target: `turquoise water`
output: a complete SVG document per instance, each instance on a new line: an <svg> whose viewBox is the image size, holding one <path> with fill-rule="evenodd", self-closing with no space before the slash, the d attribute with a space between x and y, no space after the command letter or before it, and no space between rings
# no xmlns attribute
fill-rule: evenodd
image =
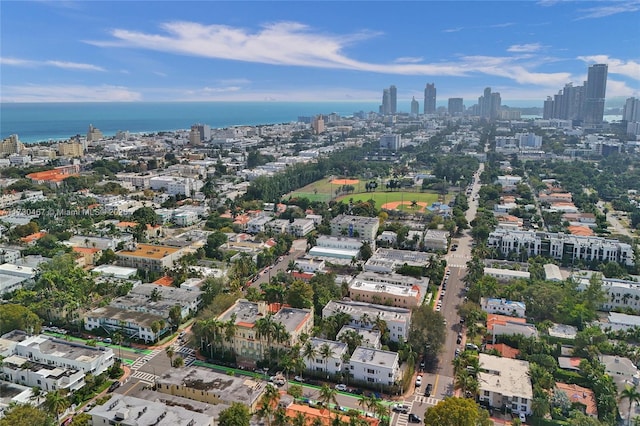
<svg viewBox="0 0 640 426"><path fill-rule="evenodd" d="M299 116L336 113L346 117L360 111L368 112L379 110L376 102L230 102L146 103L139 103L0 103L0 137L5 138L12 134L17 134L22 142L29 143L51 140L63 140L78 134L85 135L90 124L99 129L107 136L111 136L120 130L135 133L166 131L190 128L193 123L209 124L213 129L237 125L253 125L295 122Z"/></svg>

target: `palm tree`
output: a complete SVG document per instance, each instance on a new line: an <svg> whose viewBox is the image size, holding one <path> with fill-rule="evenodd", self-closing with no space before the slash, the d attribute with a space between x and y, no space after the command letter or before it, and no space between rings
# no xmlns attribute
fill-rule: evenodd
<svg viewBox="0 0 640 426"><path fill-rule="evenodd" d="M542 418L548 413L549 413L550 407L549 401L548 397L540 395L536 397L532 400L532 411L535 417ZM545 395L547 394L542 394Z"/></svg>
<svg viewBox="0 0 640 426"><path fill-rule="evenodd" d="M55 414L59 422L60 416L70 405L70 401L66 394L67 392L63 390L55 390L47 393L44 404L47 410Z"/></svg>
<svg viewBox="0 0 640 426"><path fill-rule="evenodd" d="M634 387L627 385L624 390L620 393L620 399L627 399L629 403L628 410L628 419L627 424L630 425L631 423L631 411L634 403L640 402L640 392Z"/></svg>
<svg viewBox="0 0 640 426"><path fill-rule="evenodd" d="M370 410L382 421L384 417L388 414L388 407L384 404L382 399L374 397L371 402Z"/></svg>
<svg viewBox="0 0 640 426"><path fill-rule="evenodd" d="M328 362L329 358L332 358L335 354L333 349L332 346L327 343L325 343L320 346L318 353L322 358L324 362L325 366L325 372L328 379Z"/></svg>
<svg viewBox="0 0 640 426"><path fill-rule="evenodd" d="M313 361L317 355L318 354L316 349L312 341L310 340L304 344L301 355L304 359L308 360L310 364L314 362Z"/></svg>
<svg viewBox="0 0 640 426"><path fill-rule="evenodd" d="M278 390L275 386L269 385L265 387L265 391L261 399L261 406L258 412L258 416L265 419L268 426L270 426L274 416L276 407L280 398L280 394Z"/></svg>
<svg viewBox="0 0 640 426"><path fill-rule="evenodd" d="M170 365L172 365L173 359L174 354L175 356L175 351L173 347L172 346L168 346L165 350L166 354L168 357L170 361Z"/></svg>
<svg viewBox="0 0 640 426"><path fill-rule="evenodd" d="M322 402L323 406L330 410L330 403L333 403L334 405L338 405L337 398L337 391L333 388L329 387L328 385L324 384L320 389L318 399Z"/></svg>
<svg viewBox="0 0 640 426"><path fill-rule="evenodd" d="M291 421L291 425L294 426L306 426L306 418L304 414L299 412Z"/></svg>
<svg viewBox="0 0 640 426"><path fill-rule="evenodd" d="M275 322L272 314L268 314L264 317L259 319L255 322L255 328L257 337L261 340L265 338L267 344L261 343L261 355L264 360L265 356L265 345L267 348L271 348L271 340L274 336L275 332Z"/></svg>

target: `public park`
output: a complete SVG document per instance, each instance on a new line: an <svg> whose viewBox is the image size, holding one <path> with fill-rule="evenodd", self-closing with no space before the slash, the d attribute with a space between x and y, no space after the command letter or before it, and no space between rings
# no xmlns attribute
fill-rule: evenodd
<svg viewBox="0 0 640 426"><path fill-rule="evenodd" d="M374 200L377 207L388 210L397 210L411 212L423 212L434 203L448 201L450 197L444 196L440 193L421 190L419 185L401 188L398 179L385 181L380 180L362 179L355 177L342 177L330 176L314 182L296 191L290 193L285 197L304 197L312 201L323 201L327 202L332 200L344 202ZM393 182L398 182L397 187Z"/></svg>

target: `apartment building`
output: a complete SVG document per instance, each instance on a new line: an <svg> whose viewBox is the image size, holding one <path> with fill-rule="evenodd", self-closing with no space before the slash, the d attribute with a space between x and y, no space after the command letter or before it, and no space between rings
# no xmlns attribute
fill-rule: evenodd
<svg viewBox="0 0 640 426"><path fill-rule="evenodd" d="M499 228L490 233L487 244L489 248L496 248L504 255L509 253L524 254L531 256L541 255L568 262L580 260L585 261L617 262L631 267L634 263L634 255L632 246L616 240L599 237L570 235L562 233L554 233L514 230Z"/></svg>
<svg viewBox="0 0 640 426"><path fill-rule="evenodd" d="M349 285L349 296L352 300L370 303L384 304L385 305L410 309L420 306L424 297L424 293L422 293L419 287L415 286L384 284L366 281L355 278Z"/></svg>
<svg viewBox="0 0 640 426"><path fill-rule="evenodd" d="M602 281L602 290L605 295L605 300L600 308L605 311L610 311L616 309L623 309L628 308L636 311L640 311L640 283L621 279L607 278L599 274ZM589 271L579 271L571 276L572 280L578 283L578 290L585 290L589 285L593 272Z"/></svg>
<svg viewBox="0 0 640 426"><path fill-rule="evenodd" d="M125 249L116 252L117 260L118 265L128 267L155 272L164 272L165 269L171 269L176 261L184 254L183 250L179 248L147 244L137 244L133 243L128 245Z"/></svg>
<svg viewBox="0 0 640 426"><path fill-rule="evenodd" d="M15 330L4 335L0 339L0 348L3 356L16 355L27 359L32 362L53 366L78 370L95 375L101 374L113 365L114 360L113 349L104 347L94 347L45 335L34 335L30 336L20 330Z"/></svg>
<svg viewBox="0 0 640 426"><path fill-rule="evenodd" d="M405 308L401 308L354 301L336 300L332 300L323 308L322 317L326 318L341 312L348 314L351 318L350 325L361 328L370 329L375 328L375 321L379 318L385 322L390 335L390 340L398 342L401 338L407 342L411 317L411 311Z"/></svg>
<svg viewBox="0 0 640 426"><path fill-rule="evenodd" d="M314 350L314 356L310 358L304 358L305 366L306 370L329 375L336 375L341 373L344 369L343 362L344 355L348 353L348 347L346 343L317 338L312 338L308 340ZM326 351L327 358L323 352ZM303 356L302 351L300 356Z"/></svg>
<svg viewBox="0 0 640 426"><path fill-rule="evenodd" d="M376 216L375 218L358 216L346 215L343 214L336 217L331 220L331 236L346 236L359 239L363 241L367 241L374 247L378 229L379 229L379 220Z"/></svg>
<svg viewBox="0 0 640 426"><path fill-rule="evenodd" d="M223 322L234 321L236 328L233 338L222 343L225 348L234 351L238 365L254 369L257 361L265 358L265 351L274 348L289 348L298 342L302 333L310 334L314 322L312 310L283 307L276 304L268 305L264 302L251 302L245 299L239 299L236 303L219 316L218 320ZM259 319L269 317L275 323L282 324L289 338L282 342L277 342L271 338L271 347L266 348L267 338L258 336L256 325Z"/></svg>
<svg viewBox="0 0 640 426"><path fill-rule="evenodd" d="M533 397L533 391L529 371L529 362L480 353L479 358L480 371L478 375L479 391L479 399L498 409L502 409L505 405L511 409L513 413L522 413L526 415L531 414L531 405Z"/></svg>
<svg viewBox="0 0 640 426"><path fill-rule="evenodd" d="M349 361L349 370L354 380L375 384L382 386L391 386L401 379L399 364L399 353L361 346L356 348Z"/></svg>
<svg viewBox="0 0 640 426"><path fill-rule="evenodd" d="M25 386L33 387L37 387L46 392L56 390L65 390L72 392L82 388L85 384L84 379L85 373L80 370L55 366L43 363L30 361L28 358L16 355L13 355L3 359L0 368L0 377L5 380Z"/></svg>

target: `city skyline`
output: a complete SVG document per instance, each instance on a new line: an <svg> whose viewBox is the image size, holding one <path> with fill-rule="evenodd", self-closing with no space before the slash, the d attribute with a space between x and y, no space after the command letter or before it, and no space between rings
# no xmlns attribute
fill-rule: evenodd
<svg viewBox="0 0 640 426"><path fill-rule="evenodd" d="M380 101L383 87L397 87L397 111L409 113L414 96L423 110L425 85L434 83L440 106L449 98L463 98L469 108L488 86L500 94L503 104L522 102L528 105L542 107L547 96L552 96L569 83L579 85L587 79L587 67L597 63L608 64L607 99L640 96L640 34L635 31L640 14L640 1L586 2L544 0L536 2L353 2L27 2L3 1L0 19L2 38L0 98L4 102L173 101Z"/></svg>

